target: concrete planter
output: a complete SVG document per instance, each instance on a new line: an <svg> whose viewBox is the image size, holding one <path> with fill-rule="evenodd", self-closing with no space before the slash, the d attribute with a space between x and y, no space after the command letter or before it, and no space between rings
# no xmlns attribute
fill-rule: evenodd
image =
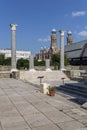
<svg viewBox="0 0 87 130"><path fill-rule="evenodd" d="M41 83L43 84L40 84L40 88L42 93L47 94L49 94L49 89L48 91L49 84L45 83Z"/></svg>

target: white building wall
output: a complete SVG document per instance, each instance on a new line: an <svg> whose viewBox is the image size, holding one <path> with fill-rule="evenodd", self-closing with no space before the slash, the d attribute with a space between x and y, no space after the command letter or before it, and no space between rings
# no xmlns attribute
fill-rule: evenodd
<svg viewBox="0 0 87 130"><path fill-rule="evenodd" d="M29 51L16 51L16 60L20 59L21 58L25 59L29 59L29 58L31 54L31 52ZM5 50L0 50L0 54L4 54L5 56L5 58L7 58L11 57L11 50L7 50L9 49Z"/></svg>

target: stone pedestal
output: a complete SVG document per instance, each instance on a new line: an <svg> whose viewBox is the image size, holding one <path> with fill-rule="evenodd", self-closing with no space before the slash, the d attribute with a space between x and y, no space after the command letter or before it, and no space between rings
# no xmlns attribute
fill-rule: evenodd
<svg viewBox="0 0 87 130"><path fill-rule="evenodd" d="M47 94L49 94L49 89L48 91L49 84L45 83L41 83L43 84L40 84L40 88L42 93Z"/></svg>
<svg viewBox="0 0 87 130"><path fill-rule="evenodd" d="M50 59L46 59L46 71L52 71L50 68Z"/></svg>
<svg viewBox="0 0 87 130"><path fill-rule="evenodd" d="M29 64L29 71L35 72L36 70L34 68L34 58L31 54Z"/></svg>

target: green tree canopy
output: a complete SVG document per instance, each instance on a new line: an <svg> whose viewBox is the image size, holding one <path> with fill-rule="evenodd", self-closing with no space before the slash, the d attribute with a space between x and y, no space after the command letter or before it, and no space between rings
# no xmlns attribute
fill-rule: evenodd
<svg viewBox="0 0 87 130"><path fill-rule="evenodd" d="M11 57L4 59L4 65L10 66L11 64Z"/></svg>
<svg viewBox="0 0 87 130"><path fill-rule="evenodd" d="M34 65L37 66L45 66L45 61L39 61L35 59L34 60Z"/></svg>
<svg viewBox="0 0 87 130"><path fill-rule="evenodd" d="M21 58L22 59L18 59L17 62L17 68L19 69L23 68L24 70L25 68L29 69L29 60Z"/></svg>
<svg viewBox="0 0 87 130"><path fill-rule="evenodd" d="M69 64L69 59L65 53L64 58L64 64L65 66Z"/></svg>
<svg viewBox="0 0 87 130"><path fill-rule="evenodd" d="M53 54L51 58L51 65L56 66L60 66L60 54ZM69 60L66 54L64 56L64 65L66 66L69 62Z"/></svg>
<svg viewBox="0 0 87 130"><path fill-rule="evenodd" d="M59 66L60 64L60 54L53 54L51 58L51 65L55 66Z"/></svg>
<svg viewBox="0 0 87 130"><path fill-rule="evenodd" d="M2 54L0 54L0 65L4 65L5 56Z"/></svg>

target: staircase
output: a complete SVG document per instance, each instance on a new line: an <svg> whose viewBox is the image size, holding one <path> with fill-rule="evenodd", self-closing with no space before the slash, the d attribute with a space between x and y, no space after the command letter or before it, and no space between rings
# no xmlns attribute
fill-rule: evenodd
<svg viewBox="0 0 87 130"><path fill-rule="evenodd" d="M39 84L40 83L40 79L37 77L43 77L42 81L45 83L49 83L53 82L53 83L55 86L54 82L55 84L57 81L57 85L58 85L58 81L61 81L62 83L62 79L63 77L65 81L69 80L69 78L61 71L37 71L33 72L27 71L20 71L20 79L23 80L28 81L34 83L38 83Z"/></svg>
<svg viewBox="0 0 87 130"><path fill-rule="evenodd" d="M87 83L81 82L77 82L79 83L67 83L63 85L59 86L61 87L56 87L56 90L61 92L66 93L73 96L78 96L82 97L87 98Z"/></svg>

